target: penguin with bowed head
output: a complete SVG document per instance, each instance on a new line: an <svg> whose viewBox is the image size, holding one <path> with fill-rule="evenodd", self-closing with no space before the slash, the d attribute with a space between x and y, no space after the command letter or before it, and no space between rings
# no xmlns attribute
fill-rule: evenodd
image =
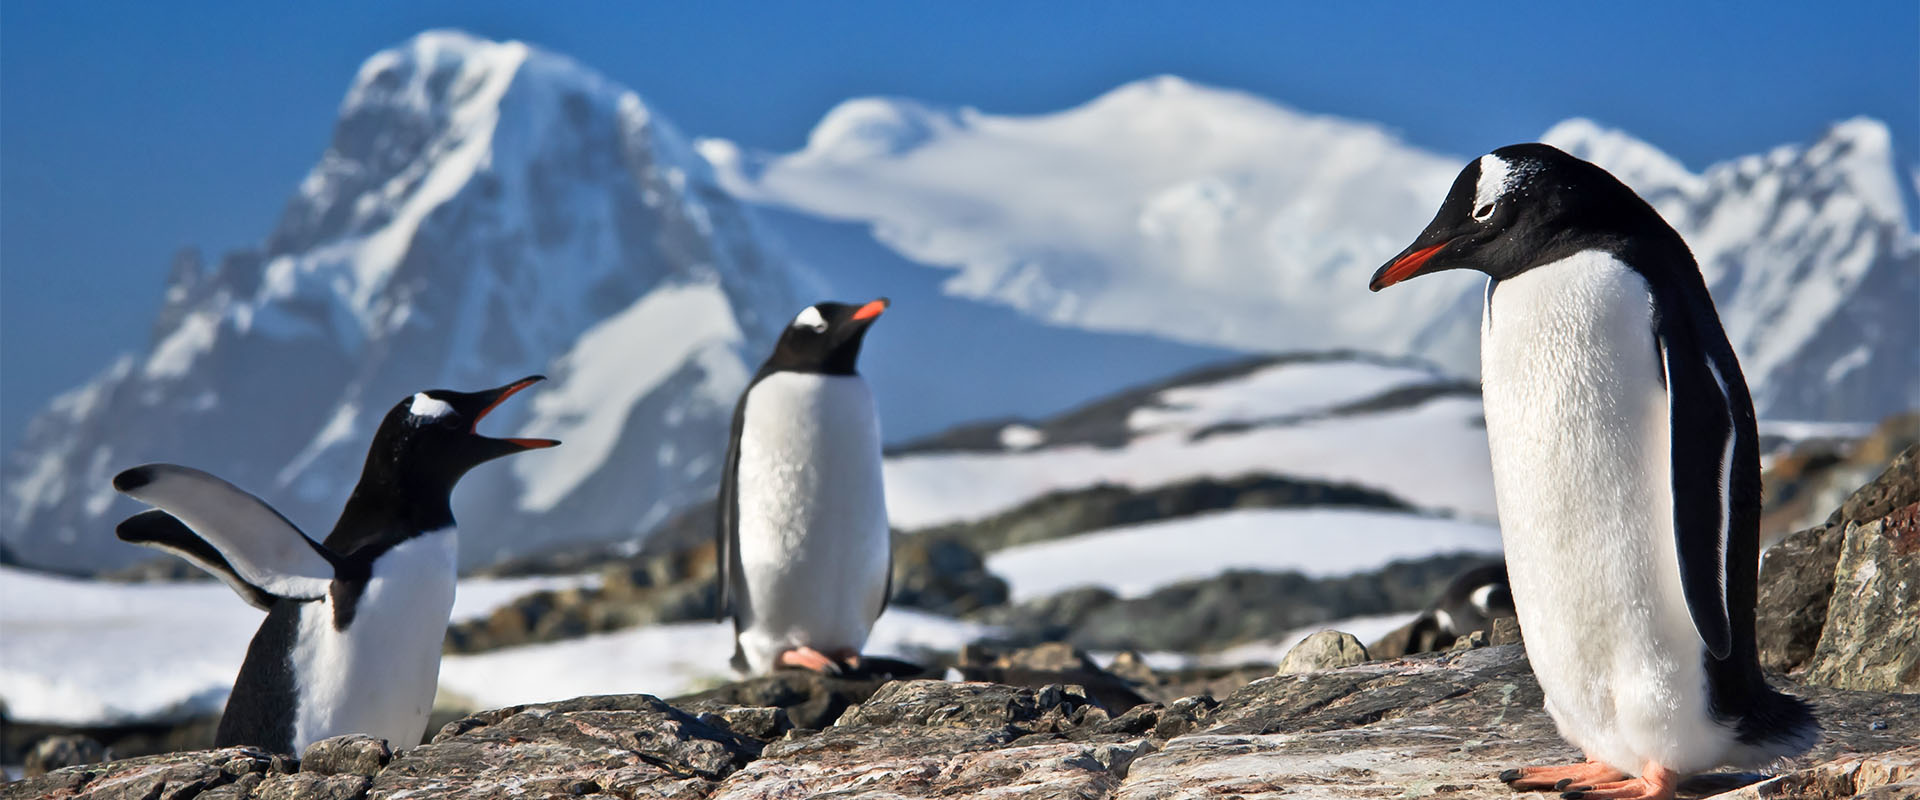
<svg viewBox="0 0 1920 800"><path fill-rule="evenodd" d="M1465 167L1426 230L1371 277L1373 291L1442 269L1473 269L1488 275L1481 329L1481 364L1485 415L1510 586L1529 658L1559 732L1587 755L1585 764L1512 768L1500 777L1516 789L1562 791L1570 798L1672 798L1681 776L1725 765L1754 766L1810 749L1820 730L1806 703L1768 687L1758 664L1754 631L1760 488L1756 424L1749 390L1687 243L1645 201L1605 170L1543 144L1519 144L1495 150Z"/></svg>
<svg viewBox="0 0 1920 800"><path fill-rule="evenodd" d="M421 741L435 695L442 643L455 596L457 533L449 499L456 482L471 468L495 458L558 445L551 439L489 438L475 431L480 420L507 398L543 378L535 375L495 389L469 393L435 390L416 393L394 405L376 430L361 476L330 535L316 543L262 500L211 474L174 464L149 464L125 470L112 479L116 490L155 507L123 521L115 531L121 540L176 553L222 580L247 602L269 613L251 642L216 732L215 746L251 745L271 752L299 753L316 740L355 732L383 738L395 749Z"/></svg>
<svg viewBox="0 0 1920 800"><path fill-rule="evenodd" d="M856 368L864 336L890 303L883 298L860 305L825 302L804 308L783 331L772 352L743 393L735 409L718 503L717 553L721 580L717 616L734 622L736 649L731 663L737 671L758 675L780 668L800 668L835 675L864 673L861 652L872 626L885 607L890 589L891 547L883 489L880 427L872 393Z"/></svg>

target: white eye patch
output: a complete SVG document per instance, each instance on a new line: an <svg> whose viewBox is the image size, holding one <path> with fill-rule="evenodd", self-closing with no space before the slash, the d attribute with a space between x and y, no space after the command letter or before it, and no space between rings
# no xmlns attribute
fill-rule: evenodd
<svg viewBox="0 0 1920 800"><path fill-rule="evenodd" d="M1484 218L1483 209L1490 213L1492 205L1510 188L1514 175L1510 164L1502 158L1489 154L1479 159L1479 175L1476 187L1474 214L1476 219Z"/></svg>
<svg viewBox="0 0 1920 800"><path fill-rule="evenodd" d="M817 307L809 306L797 315L791 326L797 328L805 328L817 332L825 331L828 326L826 321Z"/></svg>
<svg viewBox="0 0 1920 800"><path fill-rule="evenodd" d="M447 402L433 398L423 392L414 394L409 410L413 416L429 419L437 419L453 412L453 407Z"/></svg>
<svg viewBox="0 0 1920 800"><path fill-rule="evenodd" d="M1491 609L1490 603L1491 595L1496 587L1491 584L1478 587L1471 593L1469 600L1472 605L1483 614L1489 613Z"/></svg>

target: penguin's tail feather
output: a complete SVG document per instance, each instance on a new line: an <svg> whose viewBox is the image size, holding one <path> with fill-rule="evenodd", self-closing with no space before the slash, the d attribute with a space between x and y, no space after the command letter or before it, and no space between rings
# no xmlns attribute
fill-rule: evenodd
<svg viewBox="0 0 1920 800"><path fill-rule="evenodd" d="M1819 740L1822 727L1810 705L1798 697L1778 691L1763 684L1738 726L1737 742L1747 750L1739 761L1743 764L1755 766L1781 758L1796 756L1812 748Z"/></svg>

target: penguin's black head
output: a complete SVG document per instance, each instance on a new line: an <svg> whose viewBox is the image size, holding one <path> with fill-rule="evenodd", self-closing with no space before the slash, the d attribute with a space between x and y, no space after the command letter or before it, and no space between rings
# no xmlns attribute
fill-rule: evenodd
<svg viewBox="0 0 1920 800"><path fill-rule="evenodd" d="M863 305L823 302L803 309L783 331L763 371L788 371L846 375L856 374L856 363L866 331L890 305L889 299L879 298Z"/></svg>
<svg viewBox="0 0 1920 800"><path fill-rule="evenodd" d="M531 376L503 386L476 392L458 392L438 389L418 392L398 402L383 419L369 452L366 477L389 475L401 483L422 487L444 486L448 490L472 467L502 456L558 445L558 441L548 439L494 438L476 433L479 422L504 400L545 377Z"/></svg>
<svg viewBox="0 0 1920 800"><path fill-rule="evenodd" d="M1499 281L1587 249L1617 250L1636 236L1663 231L1677 243L1678 237L1640 197L1605 170L1544 144L1531 143L1503 147L1472 162L1459 174L1433 220L1414 242L1375 272L1368 287L1374 292L1418 275L1459 268L1475 269Z"/></svg>

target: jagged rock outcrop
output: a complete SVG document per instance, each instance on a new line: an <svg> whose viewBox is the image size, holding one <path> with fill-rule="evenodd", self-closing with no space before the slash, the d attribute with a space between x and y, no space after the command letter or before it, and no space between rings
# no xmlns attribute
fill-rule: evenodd
<svg viewBox="0 0 1920 800"><path fill-rule="evenodd" d="M1853 494L1822 526L1793 534L1768 551L1762 565L1757 613L1762 665L1784 671L1805 671L1805 681L1841 687L1920 692L1920 626L1913 613L1920 588L1920 522L1920 444L1904 450L1881 475Z"/></svg>

